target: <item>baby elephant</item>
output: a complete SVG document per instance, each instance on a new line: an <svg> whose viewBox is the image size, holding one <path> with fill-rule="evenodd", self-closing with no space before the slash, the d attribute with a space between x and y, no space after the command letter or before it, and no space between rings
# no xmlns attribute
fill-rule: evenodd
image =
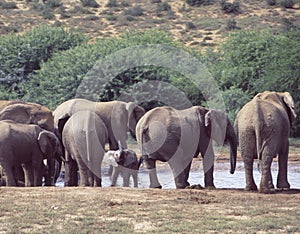
<svg viewBox="0 0 300 234"><path fill-rule="evenodd" d="M112 176L112 181L111 186L116 186L117 179L120 173L122 173L123 179L123 186L125 187L129 187L129 184L130 176L132 176L134 184L134 187L138 187L138 176L137 176L139 168L142 162L142 158L138 159L136 154L133 150L127 149L120 149L122 150L111 151L113 150L108 151L105 153L105 157L107 157L109 164L113 167Z"/></svg>

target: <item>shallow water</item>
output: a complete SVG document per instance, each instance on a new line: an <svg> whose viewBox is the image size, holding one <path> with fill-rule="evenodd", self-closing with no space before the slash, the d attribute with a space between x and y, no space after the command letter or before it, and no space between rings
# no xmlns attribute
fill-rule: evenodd
<svg viewBox="0 0 300 234"><path fill-rule="evenodd" d="M230 174L229 169L231 164L222 162L223 163L215 163L214 178L214 183L217 188L245 188L245 174L244 170L243 163L239 162L238 163L234 174ZM161 184L163 188L175 188L175 184L171 171L167 165L157 168L158 177ZM288 170L288 177L291 188L295 188L300 189L300 166L290 164ZM199 184L204 186L204 176L202 167L199 163L192 167L194 168L190 172L189 180L188 180L191 185L195 184ZM138 174L139 186L141 188L148 188L150 183L147 169L141 168ZM104 166L103 170L102 181L102 187L109 187L111 182L107 174L108 168ZM276 187L277 169L277 163L272 163L272 170L273 182ZM257 185L259 185L261 175L260 174L257 168L257 165L254 165L254 178ZM121 175L118 179L117 184L118 186L122 186L122 179ZM57 182L57 186L63 186L63 181ZM133 186L131 180L131 187Z"/></svg>

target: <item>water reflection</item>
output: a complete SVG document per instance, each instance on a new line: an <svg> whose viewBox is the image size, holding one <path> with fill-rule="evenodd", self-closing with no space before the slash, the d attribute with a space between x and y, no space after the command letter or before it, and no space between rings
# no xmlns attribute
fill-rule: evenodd
<svg viewBox="0 0 300 234"><path fill-rule="evenodd" d="M245 188L245 174L244 170L243 163L239 162L237 164L236 170L234 174L229 174L230 164L228 163L218 163L218 161L215 165L214 176L214 181L217 188ZM167 163L162 166L158 166L157 171L159 180L163 188L175 188L175 185L171 170L169 168ZM193 162L193 167L190 173L189 180L189 184L200 184L204 187L204 176L201 161L197 162ZM293 165L289 165L288 177L291 188L300 188L300 166ZM150 183L147 169L141 168L138 175L139 177L139 188L148 188ZM103 168L102 187L109 187L111 182L107 174L108 170L108 166ZM276 186L277 173L278 169L278 164L273 162L272 167L273 184ZM257 185L259 186L261 176L258 170L256 165L254 165L254 178ZM122 186L122 179L123 178L119 177L117 183L118 186ZM59 181L56 186L63 186L63 181ZM132 188L132 180L130 185Z"/></svg>

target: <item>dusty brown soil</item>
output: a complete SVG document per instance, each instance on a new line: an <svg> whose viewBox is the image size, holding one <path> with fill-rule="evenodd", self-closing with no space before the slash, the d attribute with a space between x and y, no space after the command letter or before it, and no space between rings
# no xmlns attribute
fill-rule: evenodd
<svg viewBox="0 0 300 234"><path fill-rule="evenodd" d="M44 1L32 0L2 0L2 2L15 2L18 8L10 9L0 7L0 34L6 34L10 32L23 32L41 24L46 24L59 25L68 28L75 28L93 38L100 37L111 37L127 31L157 29L167 32L174 38L187 46L205 48L208 46L214 47L226 39L231 31L226 28L229 20L235 20L237 28L244 30L256 30L269 29L275 32L284 30L287 25L300 25L299 6L295 5L293 9L286 9L278 6L269 6L266 1L260 1L252 0L240 1L240 13L235 13L227 14L222 11L218 1L211 5L198 7L191 7L182 0L161 1L168 4L170 10L163 10L162 4L154 3L150 0L136 0L116 1L118 6L112 7L107 5L108 0L96 0L99 5L99 8L85 7L84 8L80 0L61 0L59 6L45 9L46 3L56 2L53 0ZM131 10L138 8L142 10L142 15Z"/></svg>
<svg viewBox="0 0 300 234"><path fill-rule="evenodd" d="M286 191L276 190L275 194L260 194L256 192L247 192L241 189L185 189L181 190L171 189L142 189L114 187L96 188L71 188L47 187L25 188L0 187L0 233L131 233L254 233L300 233L300 226L298 218L300 214L300 189L293 189ZM300 165L300 151L298 146L291 147L290 163ZM216 161L221 162L228 161L228 149L224 148L217 156ZM199 165L201 159L195 159L194 165ZM158 167L167 167L166 163L159 163Z"/></svg>

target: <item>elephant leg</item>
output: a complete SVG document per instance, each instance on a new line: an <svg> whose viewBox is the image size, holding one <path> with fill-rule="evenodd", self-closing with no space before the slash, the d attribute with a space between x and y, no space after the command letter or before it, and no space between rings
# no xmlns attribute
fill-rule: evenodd
<svg viewBox="0 0 300 234"><path fill-rule="evenodd" d="M288 141L287 141L285 148L284 146L284 151L279 153L278 161L279 167L277 179L277 188L282 189L289 189L290 187L287 176L288 164L289 143Z"/></svg>
<svg viewBox="0 0 300 234"><path fill-rule="evenodd" d="M176 176L176 174L174 177L175 183L177 189L183 189L190 185L188 181L189 174L191 165L192 162L190 162L187 166L180 174ZM175 174L174 173L172 169L173 175Z"/></svg>
<svg viewBox="0 0 300 234"><path fill-rule="evenodd" d="M156 164L156 160L151 159L147 156L145 157L144 155L144 160L147 170L148 168L150 183L150 188L162 188L161 184L159 182L157 175Z"/></svg>
<svg viewBox="0 0 300 234"><path fill-rule="evenodd" d="M78 185L83 186L87 186L91 185L89 183L89 168L88 170L87 166L83 165L81 165L77 163L79 170L80 180L80 184Z"/></svg>
<svg viewBox="0 0 300 234"><path fill-rule="evenodd" d="M92 185L94 186L92 187L102 187L102 179L94 175L94 180Z"/></svg>
<svg viewBox="0 0 300 234"><path fill-rule="evenodd" d="M274 192L270 189L273 187L271 169L271 165L273 160L273 156L268 149L270 147L265 147L264 151L263 149L261 164L262 175L260 185L259 192L262 193L270 193Z"/></svg>
<svg viewBox="0 0 300 234"><path fill-rule="evenodd" d="M32 168L32 164L30 163L23 163L22 166L24 172L25 182L25 187L30 187L34 186L34 174Z"/></svg>
<svg viewBox="0 0 300 234"><path fill-rule="evenodd" d="M138 171L137 170L133 170L131 174L133 179L134 187L137 188L138 186Z"/></svg>
<svg viewBox="0 0 300 234"><path fill-rule="evenodd" d="M112 187L116 186L118 175L119 177L120 172L120 168L118 167L112 167L113 171L112 169L112 175L111 179L112 179L111 185Z"/></svg>
<svg viewBox="0 0 300 234"><path fill-rule="evenodd" d="M248 191L256 191L258 190L254 180L253 173L253 163L254 161L253 157L244 157L244 166L245 170L246 184L245 190Z"/></svg>
<svg viewBox="0 0 300 234"><path fill-rule="evenodd" d="M5 173L6 177L6 186L16 186L16 181L14 176L13 171L11 167L5 166L2 165L4 173Z"/></svg>
<svg viewBox="0 0 300 234"><path fill-rule="evenodd" d="M130 171L129 171L130 169L124 167L122 172L123 180L123 187L129 187L130 179Z"/></svg>
<svg viewBox="0 0 300 234"><path fill-rule="evenodd" d="M207 149L203 158L203 162L204 178L204 183L206 188L215 188L214 181L213 172L214 174L214 159L215 159L212 143L209 143Z"/></svg>
<svg viewBox="0 0 300 234"><path fill-rule="evenodd" d="M77 186L78 184L77 166L76 162L73 160L69 160L71 161L67 161L64 163L65 169L65 185L66 187L71 186Z"/></svg>
<svg viewBox="0 0 300 234"><path fill-rule="evenodd" d="M33 186L41 186L42 184L42 170L44 173L45 169L45 166L42 161L38 163L36 162L37 163L32 163L33 175L33 182L34 180Z"/></svg>

